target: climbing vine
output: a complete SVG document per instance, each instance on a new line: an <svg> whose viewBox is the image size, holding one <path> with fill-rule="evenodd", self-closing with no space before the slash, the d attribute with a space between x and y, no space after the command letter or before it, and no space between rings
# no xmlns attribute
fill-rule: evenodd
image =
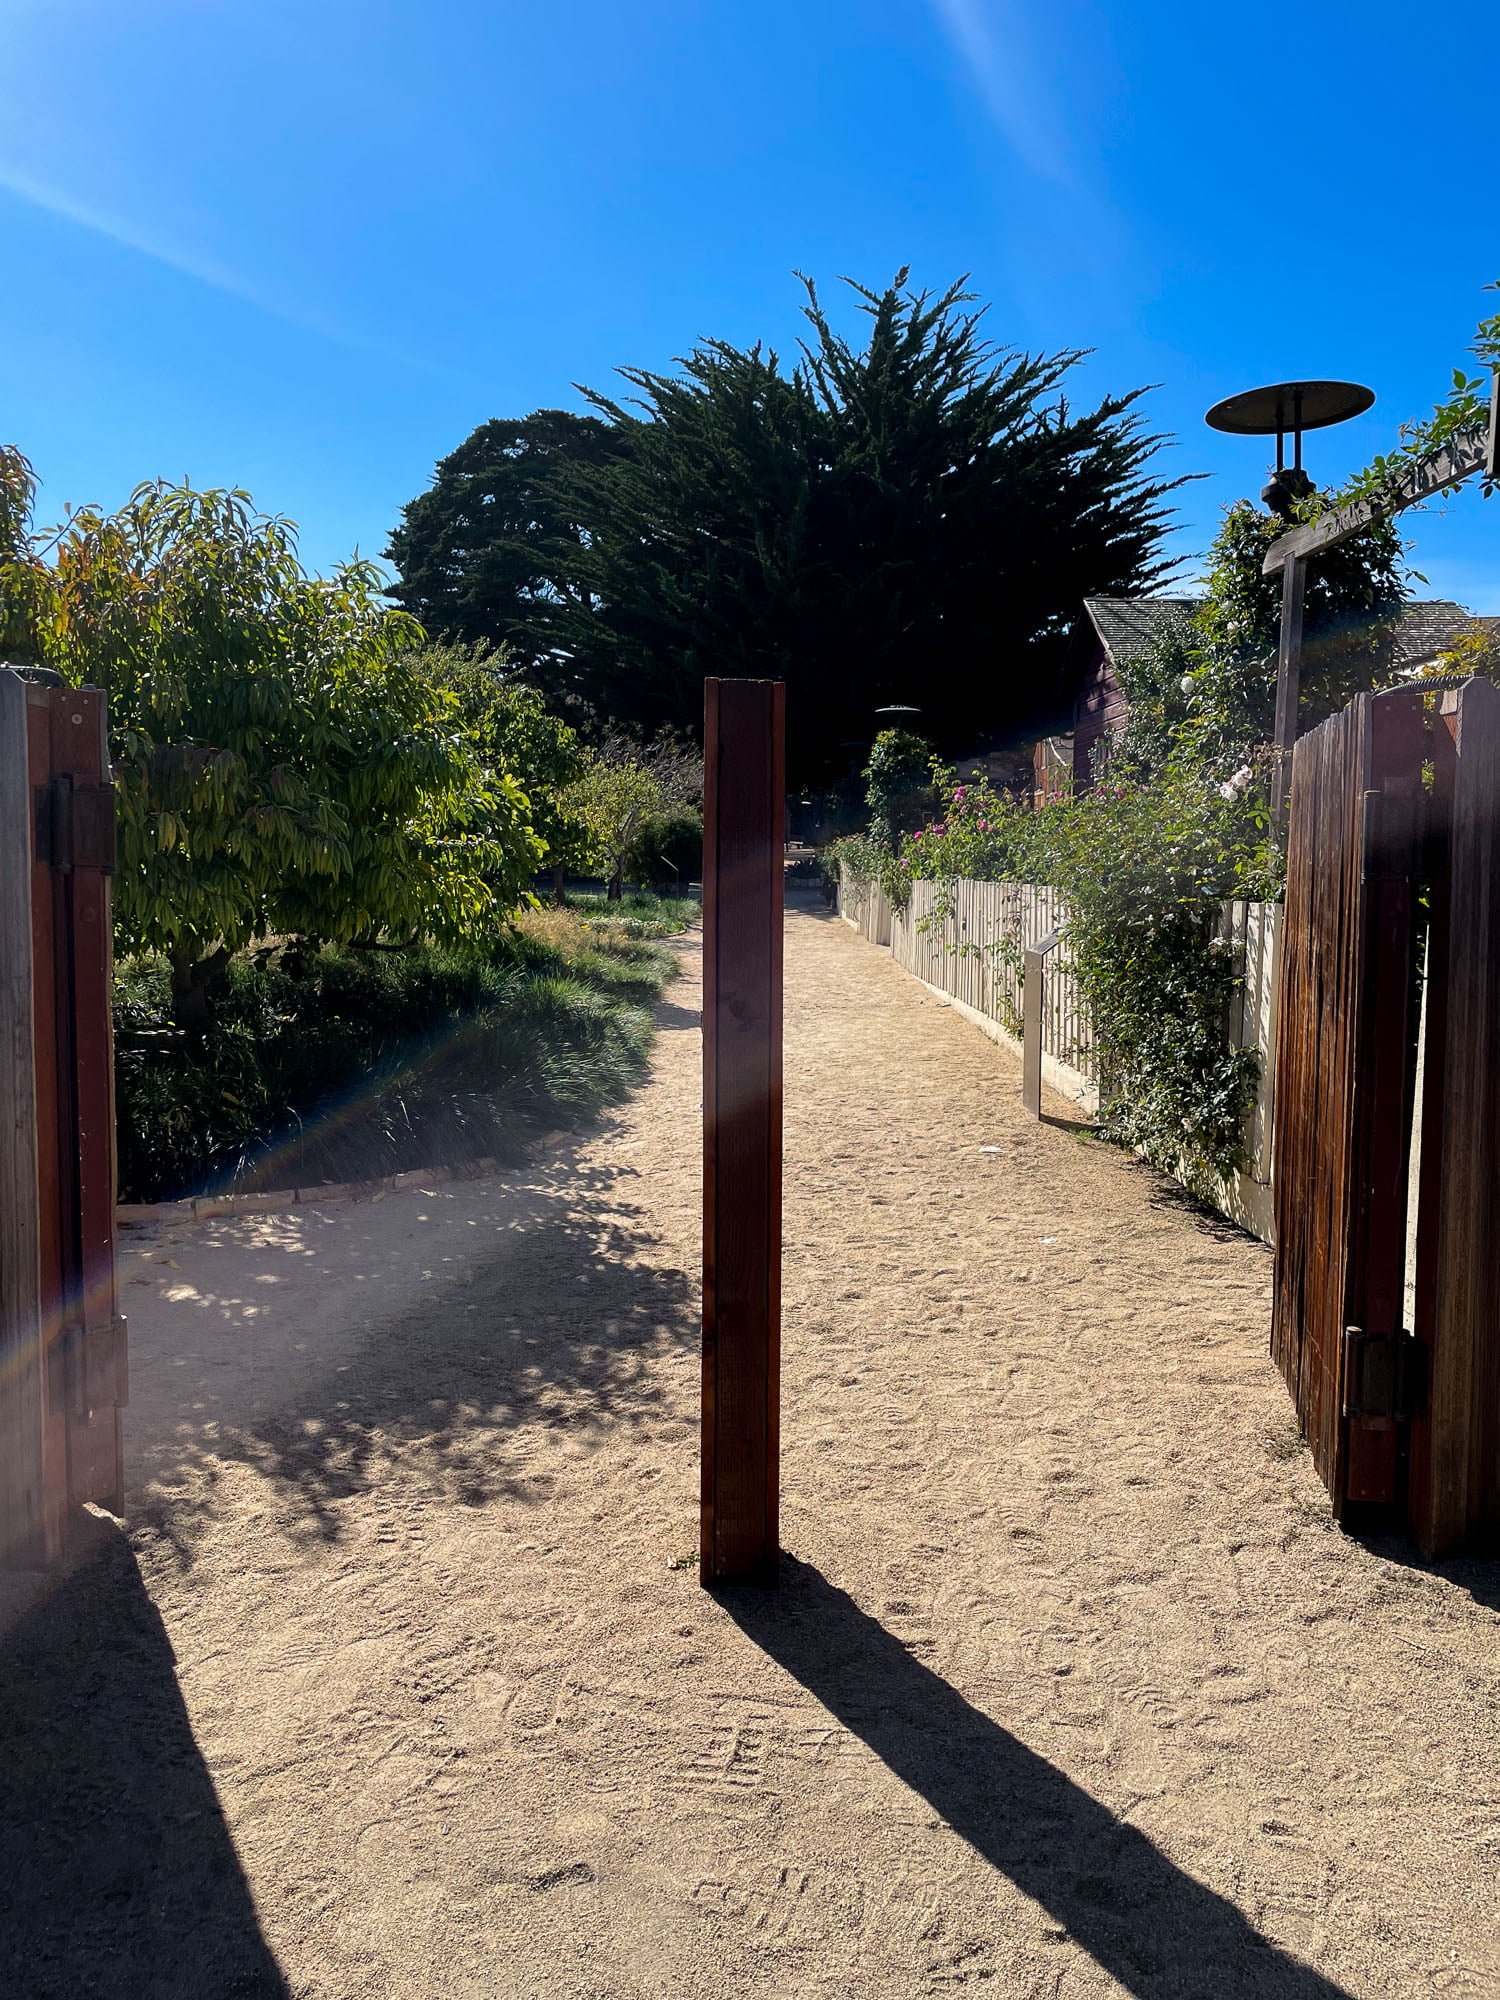
<svg viewBox="0 0 1500 2000"><path fill-rule="evenodd" d="M946 786L940 817L903 840L893 859L900 894L916 879L938 887L931 922L949 914L953 881L967 878L1047 884L1062 892L1069 905L1067 933L1073 977L1093 1024L1103 1132L1204 1192L1242 1163L1243 1131L1257 1081L1257 1055L1229 1045L1226 1020L1241 977L1234 950L1220 934L1220 906L1229 898L1263 899L1272 892L1275 870L1263 813L1182 759L1147 781L1106 781L1076 799L1061 799L1035 810L982 784ZM989 946L1013 964L1025 940L1016 935Z"/></svg>
<svg viewBox="0 0 1500 2000"><path fill-rule="evenodd" d="M1466 367L1454 368L1450 392L1425 419L1401 426L1401 444L1395 452L1377 456L1324 505L1343 506L1360 500L1379 502L1398 496L1403 480L1417 465L1458 439L1487 425L1492 372L1500 368L1500 316L1500 311L1481 318L1469 350L1484 372L1470 376ZM1487 493L1495 491L1495 482L1487 477L1483 487ZM1485 289L1500 292L1500 280Z"/></svg>

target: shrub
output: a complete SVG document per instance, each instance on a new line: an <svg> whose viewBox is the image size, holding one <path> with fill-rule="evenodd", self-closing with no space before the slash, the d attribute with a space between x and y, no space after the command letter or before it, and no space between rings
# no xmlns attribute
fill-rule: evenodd
<svg viewBox="0 0 1500 2000"><path fill-rule="evenodd" d="M212 1035L198 1038L170 1026L170 973L161 958L124 959L116 975L117 1123L122 1199L151 1200L225 1184L277 1187L361 1178L488 1155L513 1158L542 1126L575 1123L622 1095L641 1074L651 1033L650 1006L672 968L671 955L632 926L662 935L669 918L658 910L607 923L573 911L533 912L490 949L421 947L395 952L281 946L240 954L230 961Z"/></svg>
<svg viewBox="0 0 1500 2000"><path fill-rule="evenodd" d="M1047 883L1066 895L1070 908L1067 932L1075 981L1093 1022L1103 1130L1203 1192L1241 1163L1243 1128L1257 1076L1255 1052L1230 1047L1227 1016L1238 978L1233 952L1216 936L1220 905L1228 897L1265 897L1275 885L1264 814L1190 764L1177 761L1146 783L1107 781L1083 796L1030 811L984 785L948 787L940 818L903 840L892 866L899 894L916 878L939 884L934 921L947 912L941 885L963 878ZM996 948L1013 954L1025 940L1008 939Z"/></svg>
<svg viewBox="0 0 1500 2000"><path fill-rule="evenodd" d="M17 452L0 450L0 623L72 685L99 685L107 695L121 830L114 916L122 949L163 954L172 964L179 1011L201 1014L204 991L226 955L258 936L296 932L341 941L434 937L456 942L498 928L524 897L540 851L523 792L508 769L483 762L460 720L457 698L412 665L421 627L383 602L381 572L357 560L321 580L303 572L291 523L255 514L245 494L148 483L114 516L85 507L49 536L30 531L31 470Z"/></svg>
<svg viewBox="0 0 1500 2000"><path fill-rule="evenodd" d="M938 796L934 776L935 748L929 741L901 729L885 729L876 736L863 774L866 780L866 798L872 833L883 834L892 842L928 819Z"/></svg>
<svg viewBox="0 0 1500 2000"><path fill-rule="evenodd" d="M631 880L654 885L682 885L700 879L703 861L703 825L701 813L686 804L649 821L636 836L627 855L624 873Z"/></svg>

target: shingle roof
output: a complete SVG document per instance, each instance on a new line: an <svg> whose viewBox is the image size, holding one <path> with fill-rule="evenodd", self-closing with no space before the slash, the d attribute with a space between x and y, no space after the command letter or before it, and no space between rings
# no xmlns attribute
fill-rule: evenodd
<svg viewBox="0 0 1500 2000"><path fill-rule="evenodd" d="M1437 600L1408 606L1397 623L1394 648L1395 665L1402 671L1409 672L1428 663L1445 651L1464 633L1477 625L1483 626L1495 622L1477 618L1454 601Z"/></svg>
<svg viewBox="0 0 1500 2000"><path fill-rule="evenodd" d="M1142 650L1171 618L1194 609L1201 600L1186 598L1117 599L1085 598L1084 608L1113 664ZM1438 600L1408 605L1396 625L1394 665L1407 673L1433 660L1473 626L1498 626L1500 622L1492 618L1477 618L1454 601Z"/></svg>
<svg viewBox="0 0 1500 2000"><path fill-rule="evenodd" d="M1110 598L1088 598L1083 601L1085 610L1113 663L1139 652L1170 619L1195 609L1200 600L1185 598L1114 599Z"/></svg>

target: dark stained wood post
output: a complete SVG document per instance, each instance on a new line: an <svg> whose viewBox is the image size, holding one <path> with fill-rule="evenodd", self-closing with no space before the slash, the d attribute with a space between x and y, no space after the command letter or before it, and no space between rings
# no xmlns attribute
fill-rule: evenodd
<svg viewBox="0 0 1500 2000"><path fill-rule="evenodd" d="M0 1373L0 1562L34 1565L46 1556L43 1448L44 1409L32 948L32 827L34 809L28 758L27 686L14 672L0 666L0 1074Z"/></svg>
<svg viewBox="0 0 1500 2000"><path fill-rule="evenodd" d="M1434 816L1418 1226L1415 1332L1430 1357L1427 1402L1415 1412L1410 1441L1409 1511L1413 1532L1427 1554L1492 1547L1500 1540L1500 1337L1496 1308L1500 1274L1500 958L1500 689L1477 676L1445 697L1433 732Z"/></svg>
<svg viewBox="0 0 1500 2000"><path fill-rule="evenodd" d="M775 1583L779 1556L779 1397L782 1128L782 977L784 780L784 687L776 682L708 679L705 684L704 906L704 1202L701 1583Z"/></svg>
<svg viewBox="0 0 1500 2000"><path fill-rule="evenodd" d="M1272 829L1284 849L1286 843L1292 755L1297 736L1306 577L1306 556L1289 554L1284 564L1274 732L1276 759L1273 772L1272 803Z"/></svg>

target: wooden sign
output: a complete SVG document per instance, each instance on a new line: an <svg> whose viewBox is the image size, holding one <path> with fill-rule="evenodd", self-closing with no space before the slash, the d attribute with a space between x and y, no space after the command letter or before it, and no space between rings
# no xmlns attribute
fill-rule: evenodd
<svg viewBox="0 0 1500 2000"><path fill-rule="evenodd" d="M775 1583L779 1556L779 1377L782 1146L782 976L784 780L784 689L781 683L709 679L705 684L703 1104L704 1148L702 1479L700 1578L703 1584Z"/></svg>

